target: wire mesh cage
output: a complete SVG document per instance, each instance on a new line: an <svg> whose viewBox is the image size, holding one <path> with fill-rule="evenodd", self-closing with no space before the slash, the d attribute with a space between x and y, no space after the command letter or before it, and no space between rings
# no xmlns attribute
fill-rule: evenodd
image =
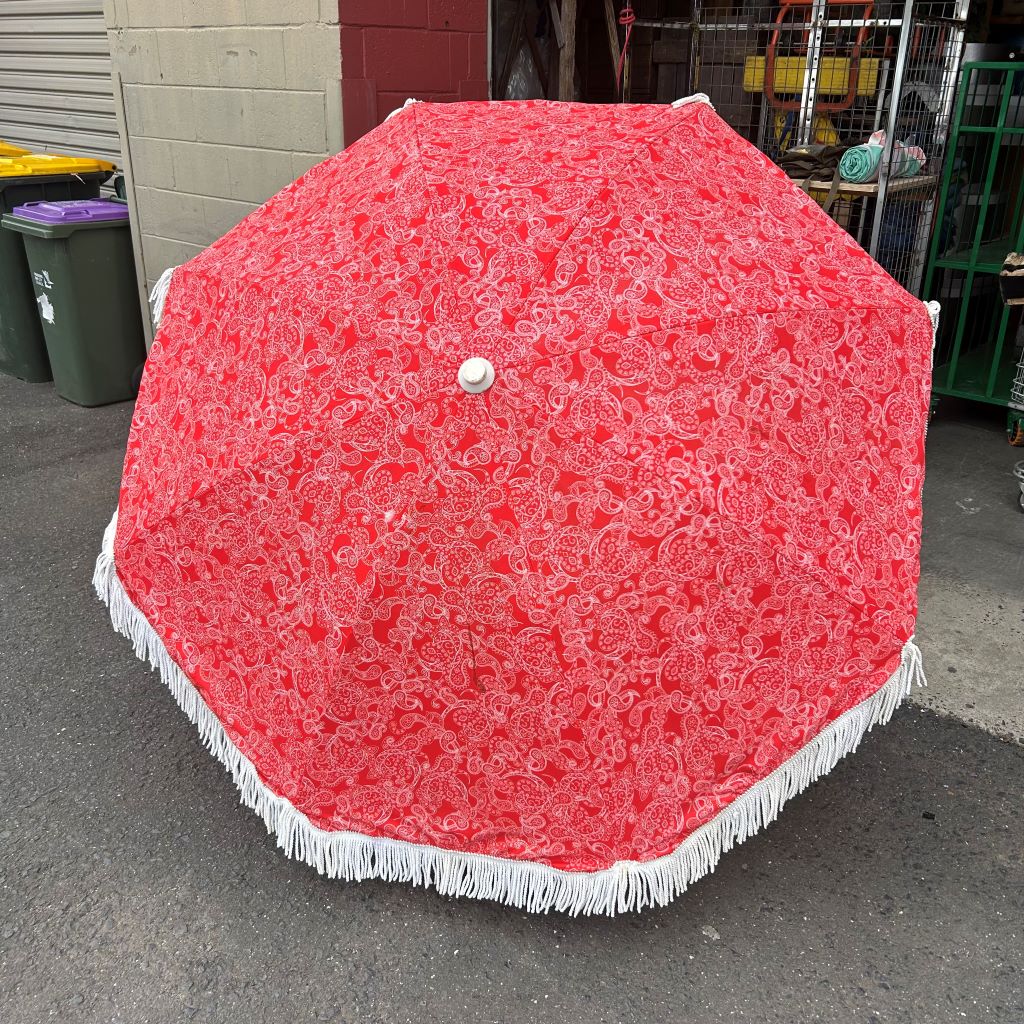
<svg viewBox="0 0 1024 1024"><path fill-rule="evenodd" d="M1000 405L1010 403L1010 388L1024 335L1022 319L1023 304L1001 302L999 276L1008 253L1024 251L1024 65L1007 62L964 63L939 197L939 215L932 241L925 286L927 297L939 300L950 313L941 325L937 342L934 378L934 392Z"/></svg>
<svg viewBox="0 0 1024 1024"><path fill-rule="evenodd" d="M830 171L825 151L821 172L803 180L804 186L905 288L920 293L963 42L967 0L882 0L861 3L797 0L779 2L696 0L688 19L641 19L636 23L658 33L660 43L674 42L690 91L706 92L724 118L759 149L785 165L784 154L795 147L858 147L854 155L846 158L842 175Z"/></svg>
<svg viewBox="0 0 1024 1024"><path fill-rule="evenodd" d="M591 0L573 1L571 10L578 11L574 97L588 101L670 101L693 92L707 92L719 113L742 135L780 163L906 288L920 294L962 51L969 0L867 0L859 3L822 0ZM558 12L567 10L565 0L494 0L495 99L558 96L554 73L564 33ZM787 165L786 152L804 146L832 148L823 157L820 173L807 174ZM859 147L842 175L826 161L838 162L838 148ZM627 10L631 42L624 59L620 59Z"/></svg>

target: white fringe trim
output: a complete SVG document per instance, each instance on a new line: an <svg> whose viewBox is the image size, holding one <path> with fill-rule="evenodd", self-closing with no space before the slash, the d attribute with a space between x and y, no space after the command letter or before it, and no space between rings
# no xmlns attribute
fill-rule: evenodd
<svg viewBox="0 0 1024 1024"><path fill-rule="evenodd" d="M671 103L671 108L678 108L695 103L703 103L715 109L708 95L703 93L698 93L685 97L679 98Z"/></svg>
<svg viewBox="0 0 1024 1024"><path fill-rule="evenodd" d="M396 108L386 115L385 121L389 120L399 114L412 105L421 101L415 98L408 98L401 107Z"/></svg>
<svg viewBox="0 0 1024 1024"><path fill-rule="evenodd" d="M152 289L149 299L154 327L158 327L162 319L165 304L171 281L172 276L177 267L171 267L164 271Z"/></svg>
<svg viewBox="0 0 1024 1024"><path fill-rule="evenodd" d="M927 312L931 321L932 333L932 344L930 356L930 366L934 371L934 361L937 344L941 310L941 304L937 301L932 300L924 303ZM926 440L932 412L930 399L929 406L930 406L925 418L925 425L924 434Z"/></svg>
<svg viewBox="0 0 1024 1024"><path fill-rule="evenodd" d="M689 836L673 853L650 861L624 861L597 872L569 872L536 863L454 851L355 833L322 831L286 799L271 792L249 760L236 747L186 676L169 655L154 629L127 596L116 573L112 552L117 520L116 513L106 531L92 581L98 595L108 605L114 628L131 640L137 655L158 671L181 708L198 729L202 742L227 768L240 792L241 802L256 811L285 854L310 865L323 874L352 881L376 878L434 887L443 894L490 899L538 913L553 910L572 914L613 914L664 905L714 869L721 855L774 821L785 803L835 766L840 759L854 750L873 725L886 723L915 684L924 685L920 652L912 640L904 646L900 667L876 693L835 720L789 760L721 811L718 816Z"/></svg>

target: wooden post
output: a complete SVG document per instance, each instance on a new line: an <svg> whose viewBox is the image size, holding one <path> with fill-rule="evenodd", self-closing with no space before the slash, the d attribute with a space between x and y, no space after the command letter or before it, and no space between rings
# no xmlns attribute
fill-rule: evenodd
<svg viewBox="0 0 1024 1024"><path fill-rule="evenodd" d="M618 33L618 19L613 6L613 0L604 0L605 18L613 70L613 77L617 70L620 58L620 53Z"/></svg>
<svg viewBox="0 0 1024 1024"><path fill-rule="evenodd" d="M577 5L577 0L562 0L562 14L561 18L562 32L565 42L559 57L559 99L563 101L570 101L574 99Z"/></svg>

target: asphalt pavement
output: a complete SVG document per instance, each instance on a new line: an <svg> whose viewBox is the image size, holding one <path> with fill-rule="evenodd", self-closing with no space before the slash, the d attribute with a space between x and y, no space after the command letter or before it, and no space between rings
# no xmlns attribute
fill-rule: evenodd
<svg viewBox="0 0 1024 1024"><path fill-rule="evenodd" d="M85 411L63 402L50 389L0 378L0 897L0 1024L135 1024L305 1022L728 1022L1024 1022L1024 747L1020 746L1024 586L1018 582L1024 526L1008 471L1014 459L992 420L937 420L929 440L921 641L933 688L924 699L943 713L908 704L827 777L790 803L777 823L722 859L718 870L669 907L614 919L538 915L395 884L330 882L280 854L160 683L113 631L90 586L93 561L114 504L131 410L127 405Z"/></svg>

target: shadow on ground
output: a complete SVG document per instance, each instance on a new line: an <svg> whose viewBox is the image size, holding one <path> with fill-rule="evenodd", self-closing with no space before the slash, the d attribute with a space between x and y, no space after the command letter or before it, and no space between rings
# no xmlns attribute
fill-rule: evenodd
<svg viewBox="0 0 1024 1024"><path fill-rule="evenodd" d="M1019 487L1013 475L1014 462L1024 459L1024 448L1011 448L1005 438L1005 410L944 400L928 432L925 510L918 638L925 655L930 687L914 696L919 703L978 725L995 734L1024 743L1024 517L1018 505Z"/></svg>

